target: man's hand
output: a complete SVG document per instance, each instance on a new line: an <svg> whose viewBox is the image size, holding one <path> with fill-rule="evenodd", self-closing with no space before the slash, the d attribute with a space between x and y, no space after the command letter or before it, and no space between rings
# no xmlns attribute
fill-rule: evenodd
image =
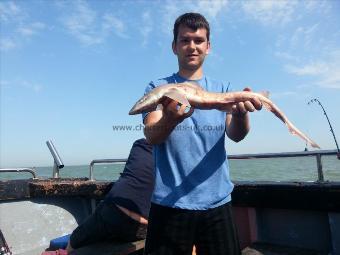
<svg viewBox="0 0 340 255"><path fill-rule="evenodd" d="M236 142L242 141L248 133L250 129L249 117L247 113L249 112L253 112L256 110L261 110L262 106L261 101L255 98L251 101L246 101L237 103L232 106L231 114L227 114L226 125L226 132L228 137L232 140ZM243 90L246 91L252 91L248 87Z"/></svg>
<svg viewBox="0 0 340 255"><path fill-rule="evenodd" d="M177 124L181 122L186 118L190 116L191 116L194 111L194 108L192 107L188 110L186 106L179 103L178 102L167 97L166 96L162 102L163 108L163 118L172 123L173 123Z"/></svg>
<svg viewBox="0 0 340 255"><path fill-rule="evenodd" d="M192 106L188 112L185 105L181 105L176 101L166 97L161 101L163 108L162 110L158 110L151 112L145 117L144 122L145 126L144 131L145 136L147 140L150 144L159 144L165 141L170 134L176 126L186 118L192 115L194 109Z"/></svg>
<svg viewBox="0 0 340 255"><path fill-rule="evenodd" d="M232 110L231 112L233 116L243 116L248 112L253 112L256 110L260 110L262 109L262 105L261 101L258 98L254 98L252 101L248 101L240 102L236 104L233 105L231 110ZM247 87L243 90L246 91L250 91L252 90L248 87Z"/></svg>

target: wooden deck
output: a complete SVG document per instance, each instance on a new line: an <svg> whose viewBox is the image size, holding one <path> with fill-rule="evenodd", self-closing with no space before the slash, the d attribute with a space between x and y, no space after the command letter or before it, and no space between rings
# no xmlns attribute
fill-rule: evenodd
<svg viewBox="0 0 340 255"><path fill-rule="evenodd" d="M255 243L248 247L242 250L242 255L326 255L329 254L325 252L308 249L280 245L265 243L261 243L255 242Z"/></svg>
<svg viewBox="0 0 340 255"><path fill-rule="evenodd" d="M70 255L91 255L95 254L106 255L138 255L143 253L144 246L145 242L144 240L140 240L140 241L125 243L109 242L102 242L86 246L78 249L72 252Z"/></svg>

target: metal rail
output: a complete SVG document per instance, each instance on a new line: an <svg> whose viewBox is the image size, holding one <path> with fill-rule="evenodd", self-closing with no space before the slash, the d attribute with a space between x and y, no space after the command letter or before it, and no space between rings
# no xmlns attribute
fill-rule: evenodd
<svg viewBox="0 0 340 255"><path fill-rule="evenodd" d="M51 140L47 140L46 143L53 157L54 161L53 172L52 177L54 178L58 178L60 177L59 170L64 167L64 165L53 143Z"/></svg>
<svg viewBox="0 0 340 255"><path fill-rule="evenodd" d="M337 155L337 151L335 150L317 150L315 151L309 151L295 152L291 152L271 153L266 153L248 154L228 155L228 159L244 159L263 158L272 158L291 157L296 157L313 156L317 156L318 154L323 155Z"/></svg>
<svg viewBox="0 0 340 255"><path fill-rule="evenodd" d="M322 161L322 156L337 155L337 150L320 150L316 151L293 152L273 153L249 154L228 155L228 160L250 159L273 158L301 157L312 156L316 157L317 168L318 174L318 181L322 182L324 179ZM94 164L113 163L126 163L127 159L96 159L92 160L89 166L89 180L94 181ZM0 173L3 172L27 172L32 174L33 178L37 178L34 168L4 168L0 169ZM55 168L53 172L55 173Z"/></svg>
<svg viewBox="0 0 340 255"><path fill-rule="evenodd" d="M23 172L27 172L31 174L32 174L34 180L36 177L35 168L1 168L0 171L0 173L5 172L15 172L19 173Z"/></svg>
<svg viewBox="0 0 340 255"><path fill-rule="evenodd" d="M272 158L278 158L297 157L301 157L312 156L316 157L317 168L318 174L318 181L320 182L324 181L322 162L321 157L329 155L337 155L337 150L320 150L316 151L312 151L294 152L270 153L247 154L228 155L228 160L249 159ZM126 163L127 159L95 159L97 160L92 160L90 164L90 168L89 179L93 181L94 177L93 172L94 164L101 163Z"/></svg>
<svg viewBox="0 0 340 255"><path fill-rule="evenodd" d="M93 172L94 164L103 163L126 163L127 159L94 159L96 160L92 160L90 164L89 175L89 179L92 181L94 181L94 177Z"/></svg>
<svg viewBox="0 0 340 255"><path fill-rule="evenodd" d="M338 154L337 150L320 150L316 151L312 151L294 152L275 153L253 154L228 155L228 159L245 159L266 158L279 158L292 157L296 157L315 156L316 157L318 176L318 180L316 181L323 182L324 180L323 169L321 157L327 155L334 155L338 156Z"/></svg>

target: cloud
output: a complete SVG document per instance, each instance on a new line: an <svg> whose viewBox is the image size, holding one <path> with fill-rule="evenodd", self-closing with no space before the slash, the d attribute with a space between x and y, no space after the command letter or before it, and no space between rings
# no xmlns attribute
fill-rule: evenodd
<svg viewBox="0 0 340 255"><path fill-rule="evenodd" d="M336 67L329 72L329 76L324 77L319 81L317 83L318 86L324 87L336 89L340 89L340 68L338 67Z"/></svg>
<svg viewBox="0 0 340 255"><path fill-rule="evenodd" d="M21 46L34 36L46 28L46 26L44 23L32 20L32 19L27 11L23 9L16 3L9 1L7 2L0 2L0 20L3 24L2 23L2 27L0 43L0 50L4 51L8 51L17 48Z"/></svg>
<svg viewBox="0 0 340 255"><path fill-rule="evenodd" d="M305 64L299 65L286 65L285 68L287 72L300 76L311 77L315 79L314 85L321 86L319 87L327 88L340 89L340 49L332 52L328 55L326 59L321 59L317 61Z"/></svg>
<svg viewBox="0 0 340 255"><path fill-rule="evenodd" d="M105 34L112 32L116 34L118 36L122 38L128 38L128 36L125 32L126 29L125 26L124 22L112 14L105 14L103 17L103 21L102 25L103 31Z"/></svg>
<svg viewBox="0 0 340 255"><path fill-rule="evenodd" d="M23 88L27 90L32 91L36 93L40 93L43 90L44 86L39 83L29 81L20 79L13 81L4 80L0 80L0 87L4 89Z"/></svg>
<svg viewBox="0 0 340 255"><path fill-rule="evenodd" d="M40 31L44 29L45 29L46 25L44 23L40 22L32 22L34 23L24 24L26 25L21 24L18 28L17 30L22 36L26 37L30 37L36 34Z"/></svg>
<svg viewBox="0 0 340 255"><path fill-rule="evenodd" d="M305 76L307 75L312 76L316 76L324 73L328 71L329 69L328 65L325 63L320 62L318 63L312 63L304 65L299 67L290 65L286 65L285 69L290 73L295 74L299 76Z"/></svg>
<svg viewBox="0 0 340 255"><path fill-rule="evenodd" d="M38 93L42 91L43 87L41 84L29 82L27 81L21 81L21 84L19 84L23 87L33 91L36 93Z"/></svg>
<svg viewBox="0 0 340 255"><path fill-rule="evenodd" d="M16 42L11 38L9 37L5 37L7 38L1 38L0 41L0 50L2 51L6 51L16 48L17 46Z"/></svg>
<svg viewBox="0 0 340 255"><path fill-rule="evenodd" d="M256 1L245 1L241 3L241 7L247 16L265 25L285 24L291 21L293 17L294 12L297 5L297 1L291 0L281 0L279 1L275 0L260 0Z"/></svg>
<svg viewBox="0 0 340 255"><path fill-rule="evenodd" d="M301 26L295 29L295 31L290 41L290 45L294 48L298 46L301 47L302 42L303 43L303 47L308 48L313 44L314 40L314 39L318 34L318 30L319 24L317 23L307 27L303 27Z"/></svg>
<svg viewBox="0 0 340 255"><path fill-rule="evenodd" d="M60 5L64 12L61 20L63 24L69 33L73 36L82 44L86 46L98 45L104 43L108 38L110 36L114 34L115 35L122 38L129 38L126 32L126 26L123 20L120 19L111 12L101 13L97 11L93 8L85 1L77 0L79 1L74 1L72 7Z"/></svg>
<svg viewBox="0 0 340 255"><path fill-rule="evenodd" d="M91 9L86 2L82 1L74 1L70 13L65 13L63 19L62 17L62 22L70 34L72 35L83 44L87 45L91 45L101 43L103 39L96 35L95 21L97 15L95 11Z"/></svg>
<svg viewBox="0 0 340 255"><path fill-rule="evenodd" d="M278 99L286 97L299 97L299 94L297 92L293 91L283 91L285 92L281 92L271 93L269 96L269 97L274 99Z"/></svg>
<svg viewBox="0 0 340 255"><path fill-rule="evenodd" d="M177 1L167 0L162 8L160 16L163 17L161 22L162 26L162 30L167 34L171 34L172 30L173 24L177 17L182 14L188 12L196 12L200 13L206 17L211 23L212 21L216 22L219 14L223 13L224 9L228 6L228 0L198 0L200 1L195 0Z"/></svg>
<svg viewBox="0 0 340 255"><path fill-rule="evenodd" d="M200 0L198 2L196 11L202 13L207 16L207 18L215 19L219 13L221 13L226 6L227 8L228 1L226 0L209 0L211 1L205 0Z"/></svg>
<svg viewBox="0 0 340 255"><path fill-rule="evenodd" d="M282 51L277 51L273 54L277 57L284 60L293 61L297 61L298 59L298 57L286 52Z"/></svg>
<svg viewBox="0 0 340 255"><path fill-rule="evenodd" d="M0 2L0 21L6 23L21 20L24 15L24 14L17 4L16 5L13 1L10 1L6 2Z"/></svg>
<svg viewBox="0 0 340 255"><path fill-rule="evenodd" d="M127 32L132 28L127 28L128 20L120 18L124 12L114 5L115 11L99 11L100 9L91 8L91 2L79 0L73 1L71 5L59 4L57 5L63 12L61 20L67 31L85 46L90 46L105 43L108 38L113 35L125 39L131 38ZM215 20L218 14L222 13L223 9L228 4L228 0L200 0L172 1L168 0L161 6L158 4L151 4L156 9L156 13L152 13L148 10L142 12L140 22L137 27L138 31L142 36L142 45L145 46L149 39L151 33L154 29L154 26L159 26L161 31L171 36L173 23L179 15L189 11L202 13L209 19ZM153 21L157 19L157 24Z"/></svg>
<svg viewBox="0 0 340 255"><path fill-rule="evenodd" d="M0 80L0 88L9 88L10 87L10 83L8 81L4 80Z"/></svg>
<svg viewBox="0 0 340 255"><path fill-rule="evenodd" d="M302 2L306 10L313 13L318 12L324 15L326 15L329 13L332 8L332 6L331 1L323 0L319 0L317 1L304 1Z"/></svg>
<svg viewBox="0 0 340 255"><path fill-rule="evenodd" d="M144 46L146 45L148 41L149 35L152 32L153 28L153 21L149 11L147 11L142 14L142 24L139 28L139 30L142 36L143 40L142 45Z"/></svg>
<svg viewBox="0 0 340 255"><path fill-rule="evenodd" d="M291 13L297 16L287 27L280 29L276 42L274 55L282 61L283 69L290 74L306 78L310 86L316 86L324 88L340 89L340 59L339 36L339 31L335 31L332 25L335 21L333 16L328 15L331 4L325 1L308 1L311 3L303 2L299 2L299 5L294 6L296 10L292 10Z"/></svg>

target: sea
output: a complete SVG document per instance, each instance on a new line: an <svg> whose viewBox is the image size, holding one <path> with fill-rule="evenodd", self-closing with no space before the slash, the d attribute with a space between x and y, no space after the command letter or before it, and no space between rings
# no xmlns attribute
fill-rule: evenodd
<svg viewBox="0 0 340 255"><path fill-rule="evenodd" d="M279 158L253 159L241 159L229 160L230 173L232 181L303 181L312 182L318 179L317 165L316 156L307 156L305 157ZM113 181L117 180L124 168L125 164L119 163L113 164L98 164L94 165L94 177L96 180L109 181ZM327 156L322 156L322 163L324 178L325 181L340 181L340 160L334 155ZM64 168L60 169L60 177L65 178L80 178L89 177L89 165L66 165ZM20 179L31 178L33 175L26 173L0 173L0 180L15 179ZM35 172L39 178L48 178L52 177L53 170L53 166L48 166L44 167L36 167Z"/></svg>

